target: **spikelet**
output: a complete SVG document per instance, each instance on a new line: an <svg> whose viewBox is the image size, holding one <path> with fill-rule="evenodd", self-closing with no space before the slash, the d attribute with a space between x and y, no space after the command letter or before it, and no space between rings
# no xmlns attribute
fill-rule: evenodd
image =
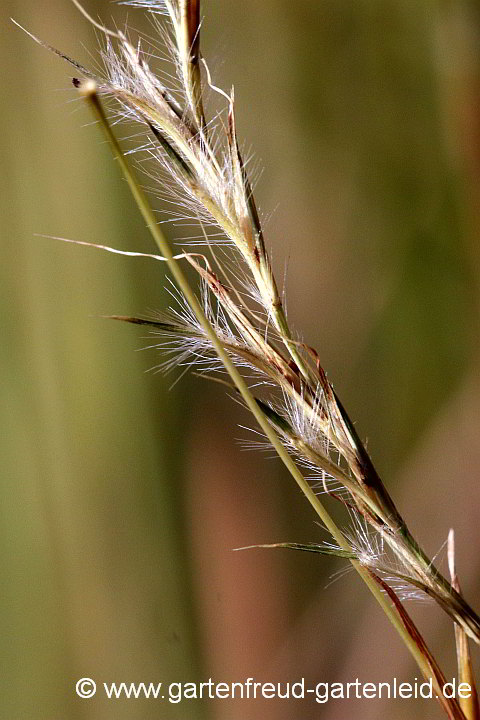
<svg viewBox="0 0 480 720"><path fill-rule="evenodd" d="M169 264L185 260L195 269L201 284L200 300L174 292L178 303L167 315L151 318L117 317L130 322L149 326L154 334L152 345L166 355L158 369L196 365L204 372L219 370L218 354L233 377L229 362L250 373L254 398L239 379L235 380L244 399L304 492L333 535L337 544L320 545L280 544L291 548L338 554L350 560L368 582L370 577L388 595L394 606L394 621L406 631L413 654L420 653L422 669L440 681L442 676L399 599L419 592L435 600L454 620L463 633L480 644L480 620L461 595L454 579L449 584L415 541L375 469L347 413L327 377L316 350L297 340L291 331L274 276L259 213L237 138L234 91L227 94L214 85L200 51L200 0L133 0L127 3L168 19L171 29L163 35L177 74L177 88L170 86L166 75L151 69L149 53L140 42L132 44L126 32L112 31L95 22L75 0L72 0L92 24L104 33L105 41L101 54L104 72L93 72L29 33L33 39L69 62L81 76L73 81L83 95L92 100L115 148L116 143L99 99L113 103L113 122L126 121L137 124L144 141L135 151L144 153L150 162L147 173L155 182L168 173L169 181L157 194L168 192L170 201L178 205L171 218L190 218L200 223L202 238L211 251L216 242L222 251L221 262L214 250L211 259L187 252L165 258ZM315 497L321 491L344 503L351 519L351 529L341 533ZM204 86L216 92L224 101L226 121L217 114L209 121L204 105ZM462 710L454 703L447 707L450 717L463 718ZM215 228L215 238L204 229L205 224ZM298 470L299 466L309 472L308 482ZM462 650L463 667L468 662Z"/></svg>

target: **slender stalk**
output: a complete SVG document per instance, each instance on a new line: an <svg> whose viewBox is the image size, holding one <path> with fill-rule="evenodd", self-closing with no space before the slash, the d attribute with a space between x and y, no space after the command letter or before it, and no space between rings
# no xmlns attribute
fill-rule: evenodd
<svg viewBox="0 0 480 720"><path fill-rule="evenodd" d="M297 467L251 393L246 382L230 358L209 322L199 302L179 264L174 258L168 241L159 227L146 196L135 177L110 126L98 96L95 81L86 81L80 85L80 92L85 97L111 146L138 207L178 286L181 290L207 336L246 404L282 461L325 526L342 549L348 551L352 549L348 542L304 477ZM396 609L390 604L373 578L370 571L357 560L351 559L351 563L371 592L407 647L425 678L433 677L428 664L419 646L409 634Z"/></svg>

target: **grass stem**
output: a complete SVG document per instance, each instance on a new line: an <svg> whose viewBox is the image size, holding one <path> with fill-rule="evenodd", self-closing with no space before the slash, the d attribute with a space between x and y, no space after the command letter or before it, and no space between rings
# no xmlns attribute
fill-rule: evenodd
<svg viewBox="0 0 480 720"><path fill-rule="evenodd" d="M341 549L351 552L352 548L343 534L297 467L250 391L246 382L232 361L208 320L198 300L177 260L175 260L168 241L159 226L145 194L138 182L112 130L98 95L96 84L90 80L80 84L80 91L91 108L111 146L136 203L178 286L182 292L219 357L247 406L288 470L324 525L329 531ZM402 639L426 679L432 678L435 686L438 684L420 647L408 631L397 610L389 601L368 568L364 567L359 560L353 559L350 561ZM458 719L463 717L460 710L460 716L454 713L450 716Z"/></svg>

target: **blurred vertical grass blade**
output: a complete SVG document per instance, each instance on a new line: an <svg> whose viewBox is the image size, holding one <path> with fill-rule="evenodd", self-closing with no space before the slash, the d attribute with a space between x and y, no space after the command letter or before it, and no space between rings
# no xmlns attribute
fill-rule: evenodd
<svg viewBox="0 0 480 720"><path fill-rule="evenodd" d="M352 362L343 363L351 401L345 404L358 420L362 435L367 432L380 470L402 462L442 404L459 383L473 353L471 328L475 326L474 278L465 240L465 200L462 170L451 150L458 139L447 136L452 126L446 122L434 43L438 6L396 0L345 2L340 13L334 0L327 0L318 7L302 3L298 24L318 27L317 41L293 35L289 56L298 62L291 88L295 94L290 107L298 112L297 122L306 125L305 153L301 158L306 169L313 167L312 156L328 157L332 175L338 174L338 200L330 200L327 228L337 212L342 217L333 228L339 243L346 237L337 286L345 288L344 315L360 319L353 326ZM343 381L341 352L328 367L340 370L333 379ZM285 1L285 8L291 23L298 14L297 7ZM309 205L319 201L314 191L307 199ZM355 288L347 287L350 276L359 281ZM344 208L341 204L341 191L347 195ZM316 190L318 183L312 175L311 184ZM355 325L363 329L355 338ZM476 92L473 86L463 92ZM312 101L312 86L317 90Z"/></svg>
<svg viewBox="0 0 480 720"><path fill-rule="evenodd" d="M4 393L2 408L2 451L4 478L1 488L0 559L6 573L0 605L3 625L1 653L7 664L0 706L4 717L92 717L96 709L82 706L74 694L74 680L89 672L98 682L115 676L158 677L170 681L195 678L198 671L193 605L182 514L182 490L180 481L181 403L166 395L156 379L144 376L145 363L123 332L97 318L106 311L140 309L163 302L163 294L147 297L145 287L158 288L158 276L149 268L95 260L33 234L43 232L87 240L114 238L119 244L142 243L135 211L113 168L100 175L91 172L107 154L94 130L83 126L90 119L67 101L70 84L64 67L11 26L6 29L0 53L7 99L0 112L3 143L1 209L4 256L0 272L4 331L0 352ZM5 13L66 47L79 49L78 13L63 0L55 0L47 5L6 0ZM114 705L102 707L102 718L118 717ZM166 718L181 718L180 708L172 706L165 711ZM198 718L203 711L199 704L190 710Z"/></svg>
<svg viewBox="0 0 480 720"><path fill-rule="evenodd" d="M396 23L384 22L386 33L381 33L383 49L366 26L364 40L368 55L364 81L373 88L365 107L370 120L364 140L366 187L373 198L383 196L381 214L383 241L391 250L390 258L385 257L388 286L359 372L375 371L379 395L371 427L375 436L378 432L391 439L387 450L394 462L401 462L443 403L461 380L472 352L470 328L474 322L473 278L465 245L465 202L460 171L451 152L452 137L448 137L435 53L431 51L430 42L436 31L434 14L423 3L405 5L389 2ZM378 3L372 3L370 18L379 27L386 16ZM377 106L384 101L389 111L377 115ZM404 80L400 85L394 81L400 72Z"/></svg>

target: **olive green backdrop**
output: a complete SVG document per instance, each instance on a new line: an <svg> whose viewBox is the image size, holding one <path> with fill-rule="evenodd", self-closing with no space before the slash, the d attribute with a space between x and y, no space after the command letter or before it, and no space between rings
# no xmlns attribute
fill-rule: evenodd
<svg viewBox="0 0 480 720"><path fill-rule="evenodd" d="M322 540L325 534L279 464L260 453L242 451L235 439L249 437L244 414L216 385L188 376L169 389L181 371L166 376L146 372L161 361L140 330L102 319L102 315L140 313L169 305L163 266L146 260L121 258L34 235L54 235L149 252L153 246L109 151L71 86L68 66L39 47L9 21L9 17L86 64L96 52L96 35L68 0L3 0L0 14L2 85L0 120L2 363L0 524L1 706L5 718L103 720L195 719L240 720L441 717L440 709L425 702L363 700L317 705L312 698L304 701L213 702L107 701L101 694L101 682L241 680L249 675L265 681L370 681L413 680L418 671L359 581L351 573L324 589L342 563L263 549L234 554L232 548L261 542ZM357 424L381 473L422 544L444 564L443 545L450 527L456 528L459 572L467 596L478 609L480 369L478 347L480 159L479 72L479 7L473 0L261 0L204 1L203 51L220 86L235 86L239 133L262 169L255 187L277 276L285 278L289 316L306 341L316 347L332 382ZM435 606L410 606L449 676L455 671L452 627ZM84 5L109 24L111 19L153 32L140 11L92 0ZM86 676L98 681L98 697L82 700L75 695L75 681Z"/></svg>

